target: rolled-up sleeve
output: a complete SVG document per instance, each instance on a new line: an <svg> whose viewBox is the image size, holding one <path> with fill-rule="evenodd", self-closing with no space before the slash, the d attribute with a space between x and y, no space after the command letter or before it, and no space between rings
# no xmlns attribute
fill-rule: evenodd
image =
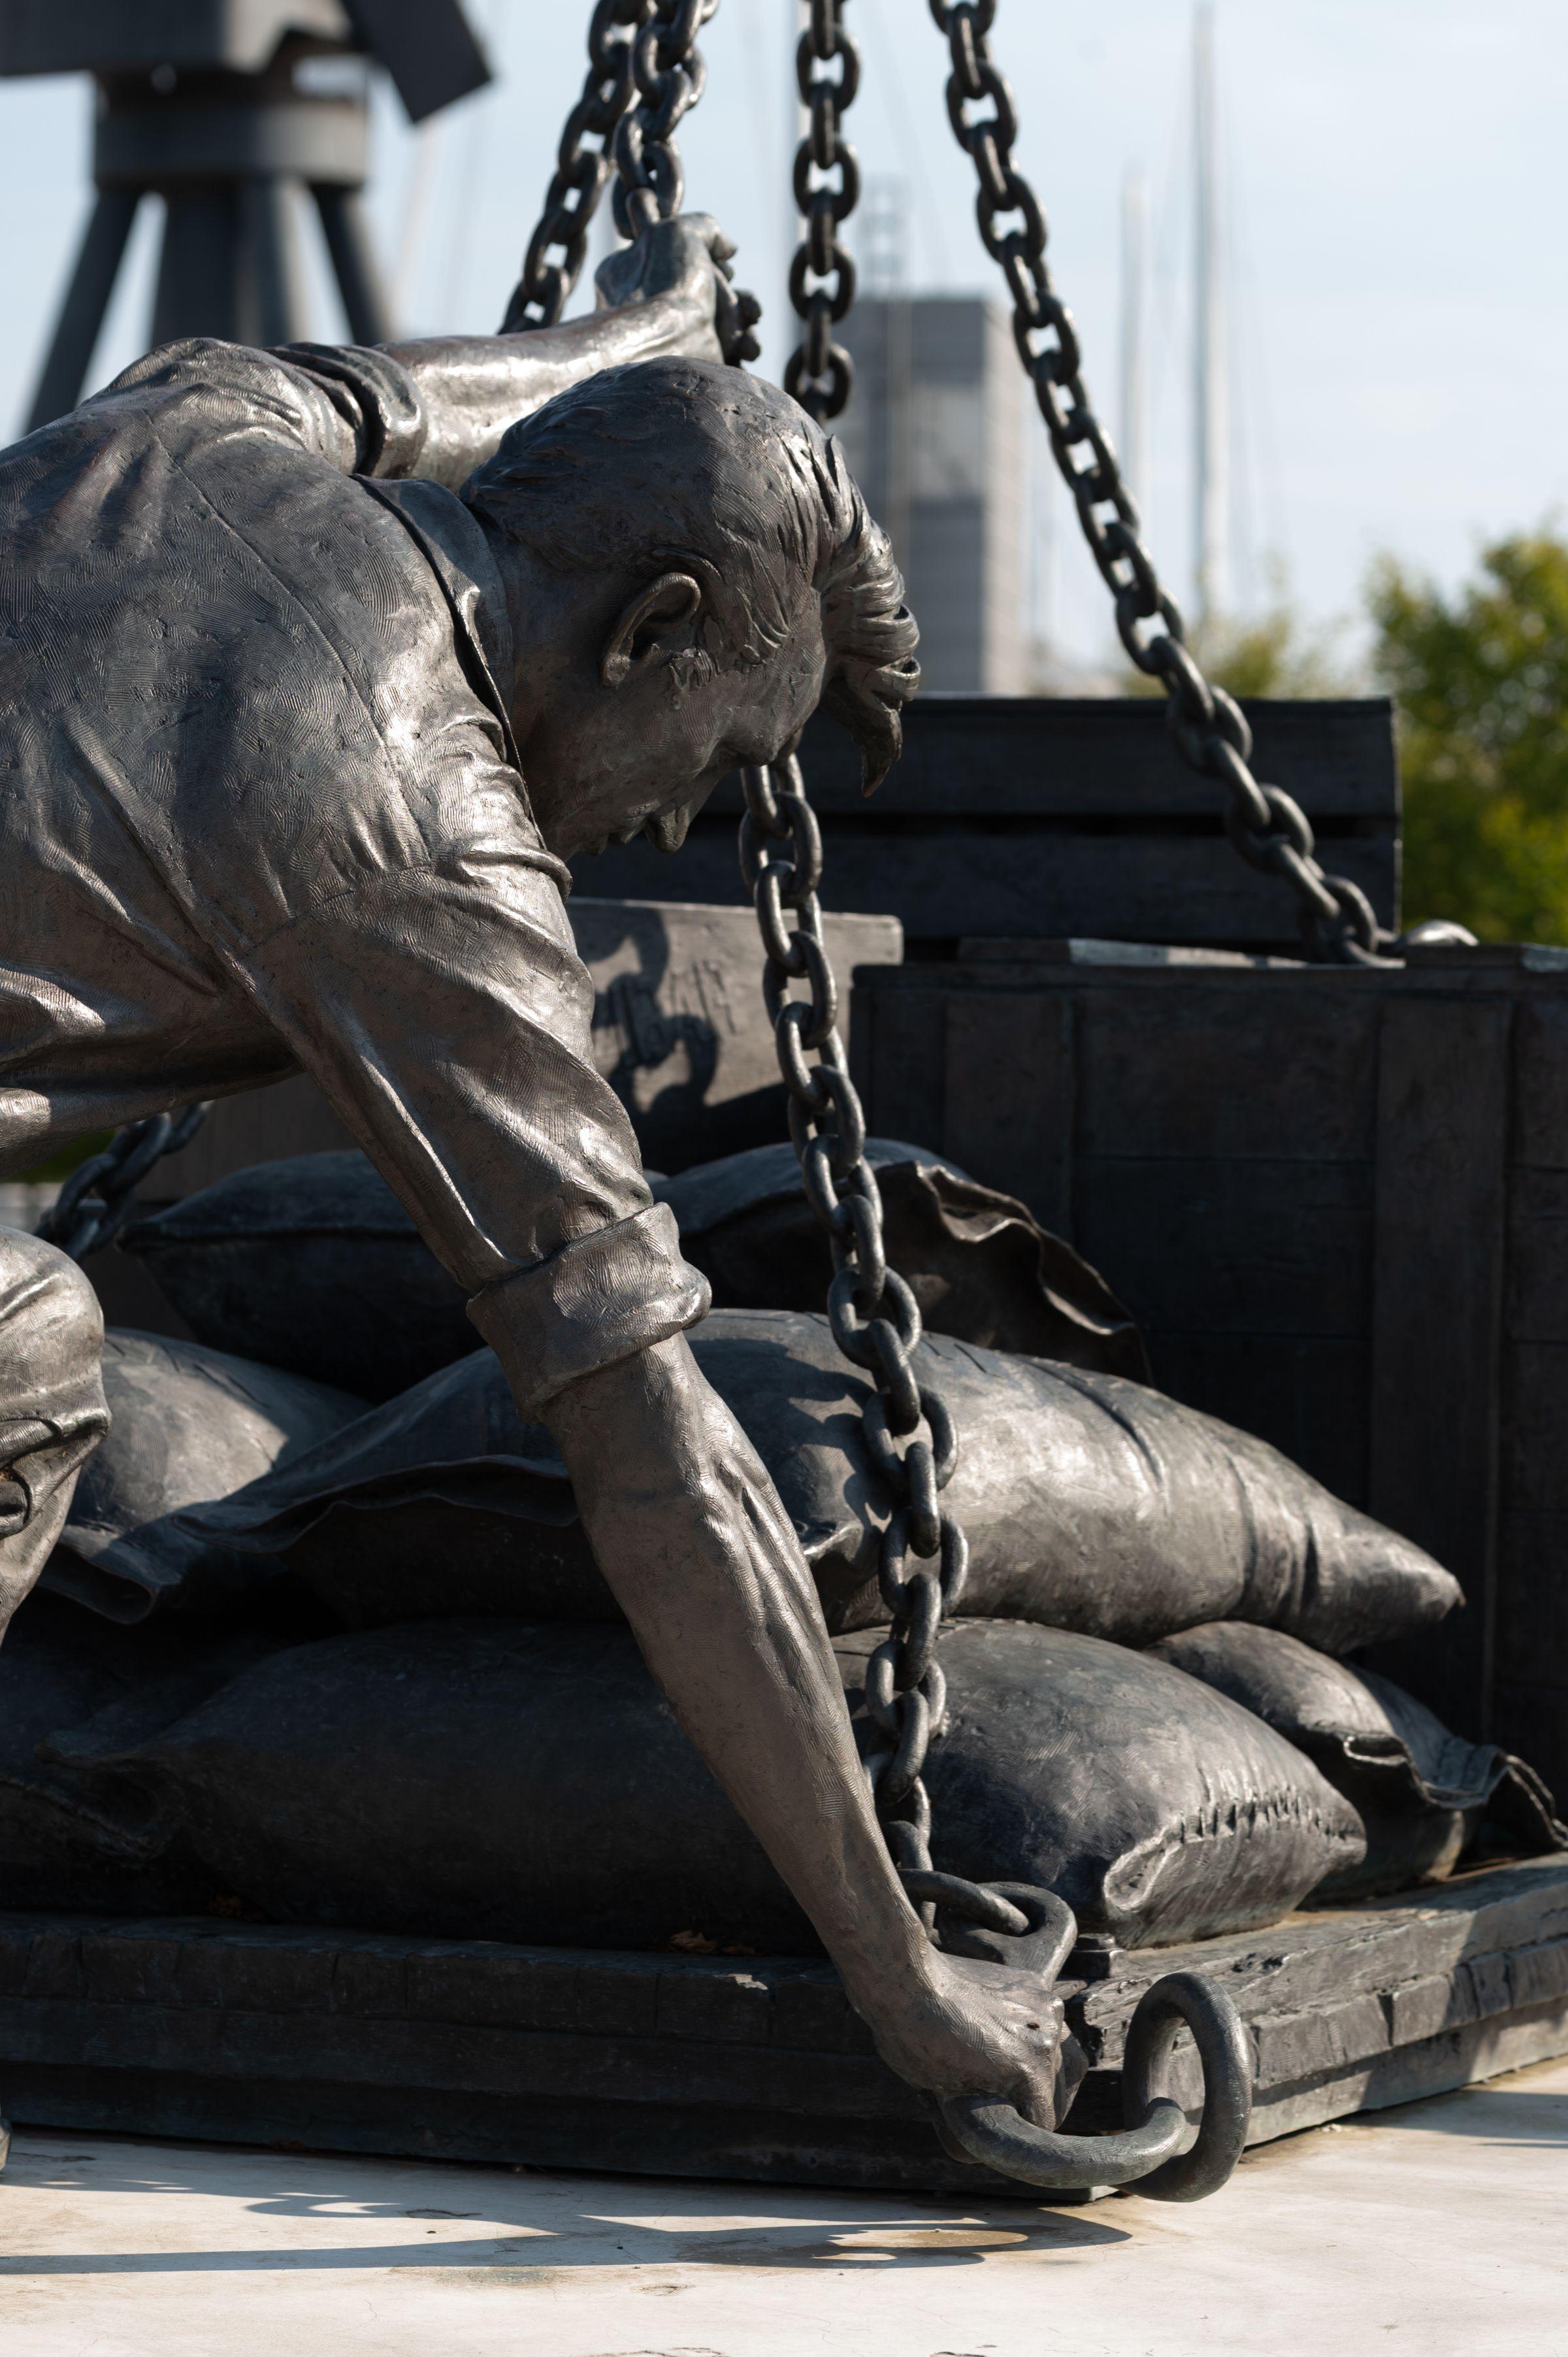
<svg viewBox="0 0 1568 2357"><path fill-rule="evenodd" d="M503 1363L521 1414L532 1416L560 1391L584 1375L627 1359L694 1324L710 1306L707 1280L683 1262L674 1214L661 1203L580 1239L542 1264L474 1297L468 1314Z"/></svg>
<svg viewBox="0 0 1568 2357"><path fill-rule="evenodd" d="M674 1219L652 1202L627 1113L592 1063L593 985L575 951L552 860L478 844L425 865L370 875L282 928L250 957L251 985L465 1290L478 1333L497 1350L525 1415L579 1377L624 1360L697 1322L710 1306L707 1282L682 1260Z"/></svg>

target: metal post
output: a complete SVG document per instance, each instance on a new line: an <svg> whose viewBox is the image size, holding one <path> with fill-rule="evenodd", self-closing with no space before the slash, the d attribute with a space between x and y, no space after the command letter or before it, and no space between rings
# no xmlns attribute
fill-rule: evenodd
<svg viewBox="0 0 1568 2357"><path fill-rule="evenodd" d="M138 206L137 191L113 188L100 192L87 227L30 409L26 430L30 433L71 410L81 399Z"/></svg>
<svg viewBox="0 0 1568 2357"><path fill-rule="evenodd" d="M791 192L789 199L789 229L784 255L784 285L777 314L785 328L784 355L779 365L780 382L793 323L793 305L789 291L789 272L795 252L805 234L806 221L795 204L792 192L792 168L801 142L810 135L810 111L800 96L798 75L799 42L809 33L811 22L810 0L789 0L788 10L789 36L786 64L786 97L788 133L786 150L786 186Z"/></svg>
<svg viewBox="0 0 1568 2357"><path fill-rule="evenodd" d="M884 302L884 376L886 530L901 568L908 578L913 569L912 527L914 495L913 406L914 347L913 304L907 292L901 292Z"/></svg>
<svg viewBox="0 0 1568 2357"><path fill-rule="evenodd" d="M342 300L351 337L361 344L379 344L392 341L395 333L389 303L358 191L341 185L317 183L312 188L336 281Z"/></svg>
<svg viewBox="0 0 1568 2357"><path fill-rule="evenodd" d="M243 192L242 210L250 275L254 341L266 348L301 340L308 326L299 275L294 204L300 185L283 175L266 175L251 180Z"/></svg>
<svg viewBox="0 0 1568 2357"><path fill-rule="evenodd" d="M243 234L239 186L197 182L166 191L166 209L154 304L150 348L199 334L239 342L246 339Z"/></svg>
<svg viewBox="0 0 1568 2357"><path fill-rule="evenodd" d="M1194 92L1196 269L1194 362L1196 618L1200 630L1219 619L1226 606L1229 530L1229 389L1226 361L1214 13L1212 0L1201 0L1195 21Z"/></svg>
<svg viewBox="0 0 1568 2357"><path fill-rule="evenodd" d="M1148 371L1148 215L1146 184L1142 168L1132 165L1123 178L1122 217L1121 395L1119 430L1123 467L1148 536L1152 493Z"/></svg>

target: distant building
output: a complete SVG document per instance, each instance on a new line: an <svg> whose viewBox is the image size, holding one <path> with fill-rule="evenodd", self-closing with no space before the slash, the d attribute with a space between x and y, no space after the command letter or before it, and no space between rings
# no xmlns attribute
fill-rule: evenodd
<svg viewBox="0 0 1568 2357"><path fill-rule="evenodd" d="M869 506L893 539L921 632L920 656L926 686L937 690L1022 694L1029 689L1026 542L1028 521L1022 379L1007 314L983 298L888 296L859 299L840 332L855 362L855 386L849 406L836 425Z"/></svg>

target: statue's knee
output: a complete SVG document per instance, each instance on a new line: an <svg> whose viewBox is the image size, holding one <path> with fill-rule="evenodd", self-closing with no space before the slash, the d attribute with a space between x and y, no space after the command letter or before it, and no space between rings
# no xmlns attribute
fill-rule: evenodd
<svg viewBox="0 0 1568 2357"><path fill-rule="evenodd" d="M64 1520L80 1468L108 1427L108 1415L102 1384L102 1316L96 1294L81 1270L61 1252L33 1235L0 1229L0 1628L37 1577Z"/></svg>
<svg viewBox="0 0 1568 2357"><path fill-rule="evenodd" d="M0 1429L9 1423L32 1420L59 1421L62 1415L73 1422L83 1407L102 1406L100 1371L104 1324L97 1295L80 1266L54 1246L31 1234L0 1229Z"/></svg>

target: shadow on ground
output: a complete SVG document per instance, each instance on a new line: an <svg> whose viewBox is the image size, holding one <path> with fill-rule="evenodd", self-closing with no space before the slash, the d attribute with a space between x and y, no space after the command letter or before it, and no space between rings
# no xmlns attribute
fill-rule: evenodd
<svg viewBox="0 0 1568 2357"><path fill-rule="evenodd" d="M796 2187L685 2186L638 2178L592 2180L598 2205L573 2199L571 2180L555 2174L540 2182L522 2170L497 2200L495 2174L449 2167L450 2207L423 2206L409 2200L348 2198L329 2190L251 2194L258 2164L276 2170L278 2155L183 2147L166 2156L145 2146L115 2147L96 2138L91 2154L60 2143L18 2146L10 2181L59 2192L162 2197L183 2204L220 2203L258 2218L405 2221L423 2229L434 2246L423 2252L417 2236L376 2242L202 2249L199 2247L0 2255L0 2277L382 2269L484 2276L664 2266L822 2270L855 2266L919 2268L977 2266L989 2257L1102 2246L1127 2241L1126 2233L1083 2210L1045 2211L1026 2201L973 2210L867 2197L860 2210L839 2214L835 2201ZM378 2159L365 2165L383 2185L388 2172L404 2166L428 2192L430 2164ZM623 2192L628 2212L658 2207L658 2225L618 2214ZM473 2220L470 2235L443 2233L443 2227ZM795 2224L787 2212L803 2203L811 2215Z"/></svg>

